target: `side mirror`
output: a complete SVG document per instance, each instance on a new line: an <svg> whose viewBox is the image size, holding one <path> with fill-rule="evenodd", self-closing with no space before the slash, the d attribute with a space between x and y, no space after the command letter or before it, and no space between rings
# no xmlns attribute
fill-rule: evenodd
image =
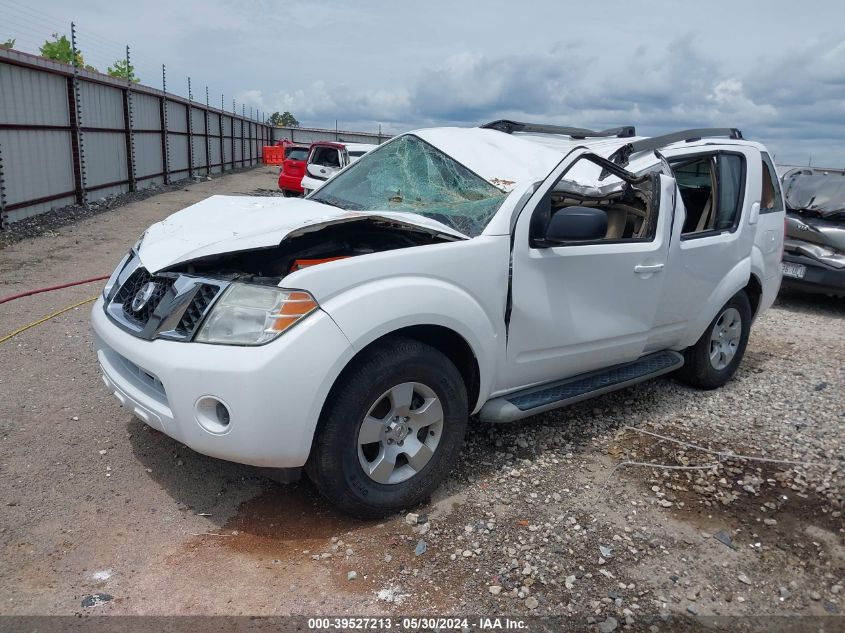
<svg viewBox="0 0 845 633"><path fill-rule="evenodd" d="M313 177L322 180L327 180L333 171L328 168L317 164L308 164L306 169L308 174Z"/></svg>
<svg viewBox="0 0 845 633"><path fill-rule="evenodd" d="M603 239L607 232L608 220L606 212L598 208L574 206L564 208L553 214L547 226L542 241L549 245L574 241L582 241Z"/></svg>

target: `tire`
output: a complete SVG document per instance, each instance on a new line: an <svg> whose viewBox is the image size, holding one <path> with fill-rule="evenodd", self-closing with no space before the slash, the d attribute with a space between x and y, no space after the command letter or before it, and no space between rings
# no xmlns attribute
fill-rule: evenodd
<svg viewBox="0 0 845 633"><path fill-rule="evenodd" d="M340 376L324 407L305 471L321 494L344 512L365 519L381 518L417 504L428 498L453 467L463 442L468 420L468 406L466 389L461 375L453 363L437 349L415 340L398 337L390 337L368 351Z"/></svg>
<svg viewBox="0 0 845 633"><path fill-rule="evenodd" d="M712 389L722 386L731 379L743 357L750 331L752 315L749 299L744 291L740 291L729 300L719 311L695 345L684 351L685 363L678 373L678 377L688 385L702 389Z"/></svg>
<svg viewBox="0 0 845 633"><path fill-rule="evenodd" d="M283 194L283 197L287 197L286 198L295 196L294 195L294 191L293 193L292 191L285 189L282 190Z"/></svg>

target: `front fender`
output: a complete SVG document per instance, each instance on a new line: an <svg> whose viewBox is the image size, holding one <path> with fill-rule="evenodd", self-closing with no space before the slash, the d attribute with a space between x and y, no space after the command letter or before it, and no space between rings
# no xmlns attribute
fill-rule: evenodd
<svg viewBox="0 0 845 633"><path fill-rule="evenodd" d="M748 284L752 268L751 256L739 261L725 276L703 304L704 308L699 313L698 317L692 321L690 326L686 333L683 347L688 347L695 344L724 305L729 299Z"/></svg>
<svg viewBox="0 0 845 633"><path fill-rule="evenodd" d="M487 398L494 384L497 350L503 343L499 332L478 301L464 290L442 279L413 275L400 275L357 285L349 291L333 296L321 306L333 319L357 352L381 337L403 328L422 325L433 325L445 327L460 335L468 344L476 358L479 370L479 396L476 403L470 403L474 413Z"/></svg>

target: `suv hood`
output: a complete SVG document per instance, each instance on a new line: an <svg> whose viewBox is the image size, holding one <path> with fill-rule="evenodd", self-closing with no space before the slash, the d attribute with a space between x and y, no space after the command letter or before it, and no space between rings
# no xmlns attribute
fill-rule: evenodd
<svg viewBox="0 0 845 633"><path fill-rule="evenodd" d="M328 225L365 220L380 220L398 227L413 227L437 235L444 235L452 238L469 239L467 236L439 222L413 213L348 211L306 199L272 197L222 196L216 195L186 208L151 226L144 234L138 252L142 265L152 273L202 257L278 246L286 238L319 229Z"/></svg>

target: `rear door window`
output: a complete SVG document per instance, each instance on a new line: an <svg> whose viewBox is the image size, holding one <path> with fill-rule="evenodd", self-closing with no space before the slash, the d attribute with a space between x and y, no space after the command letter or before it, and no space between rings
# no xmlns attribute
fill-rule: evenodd
<svg viewBox="0 0 845 633"><path fill-rule="evenodd" d="M742 202L741 198L743 190L743 157L735 154L721 154L717 156L718 192L718 201L714 229L718 231L732 229L739 215Z"/></svg>
<svg viewBox="0 0 845 633"><path fill-rule="evenodd" d="M743 155L726 152L682 157L670 162L686 212L682 233L683 238L691 238L723 231L731 231L736 227L741 211L744 193L745 161Z"/></svg>

